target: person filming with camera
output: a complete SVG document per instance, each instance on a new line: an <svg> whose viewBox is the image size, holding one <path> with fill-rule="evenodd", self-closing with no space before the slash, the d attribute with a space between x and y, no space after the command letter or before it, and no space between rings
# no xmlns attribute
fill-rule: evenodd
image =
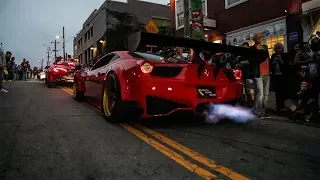
<svg viewBox="0 0 320 180"><path fill-rule="evenodd" d="M304 120L305 122L309 122L314 115L316 114L317 110L317 102L318 94L315 82L313 80L310 76L308 71L309 67L307 66L301 66L301 68L298 74L299 78L297 82L297 89L288 97L290 98L285 101L285 107L291 111L290 119L295 120L297 115L299 115L299 114L304 116Z"/></svg>

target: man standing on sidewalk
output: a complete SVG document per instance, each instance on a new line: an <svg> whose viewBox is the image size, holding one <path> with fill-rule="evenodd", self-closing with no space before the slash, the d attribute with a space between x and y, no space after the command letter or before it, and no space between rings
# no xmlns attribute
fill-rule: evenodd
<svg viewBox="0 0 320 180"><path fill-rule="evenodd" d="M4 68L6 64L6 60L4 51L0 48L0 92L8 92L8 91L4 89L2 85L2 81L4 73Z"/></svg>
<svg viewBox="0 0 320 180"><path fill-rule="evenodd" d="M260 59L256 59L252 60L251 65L252 70L253 80L255 87L254 113L258 115L261 118L269 118L271 117L266 114L266 107L268 99L269 94L270 80L269 71L270 73L269 62L270 61L269 56L269 54L267 58ZM261 51L267 51L263 45L262 47L262 40L263 38L262 33L255 33L254 36L254 41L255 43L251 48L257 49Z"/></svg>
<svg viewBox="0 0 320 180"><path fill-rule="evenodd" d="M23 80L27 81L27 76L28 68L28 64L26 60L27 59L23 59L23 62L21 63L21 67L23 75L22 81Z"/></svg>

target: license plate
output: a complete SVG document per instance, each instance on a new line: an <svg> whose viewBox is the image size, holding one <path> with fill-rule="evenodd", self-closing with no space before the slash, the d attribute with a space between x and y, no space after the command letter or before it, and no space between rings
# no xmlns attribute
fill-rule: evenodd
<svg viewBox="0 0 320 180"><path fill-rule="evenodd" d="M216 89L213 87L197 87L197 93L199 98L215 98L216 96Z"/></svg>

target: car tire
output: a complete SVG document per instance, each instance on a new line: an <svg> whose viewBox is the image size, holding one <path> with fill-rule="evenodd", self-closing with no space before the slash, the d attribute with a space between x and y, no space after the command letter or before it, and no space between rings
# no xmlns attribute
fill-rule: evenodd
<svg viewBox="0 0 320 180"><path fill-rule="evenodd" d="M56 88L56 83L55 83L50 80L50 76L47 80L47 84L48 88Z"/></svg>
<svg viewBox="0 0 320 180"><path fill-rule="evenodd" d="M101 105L101 110L108 122L117 123L126 122L130 120L136 120L138 116L134 107L131 103L123 101L121 97L121 92L119 79L115 73L109 73L107 76L103 87ZM115 101L113 102L109 102L112 97L111 98L111 92L114 99L111 101ZM110 103L112 103L112 107L110 107Z"/></svg>
<svg viewBox="0 0 320 180"><path fill-rule="evenodd" d="M79 93L78 87L78 83L75 79L74 81L73 86L73 98L78 101L83 101L84 99L84 93L80 92Z"/></svg>

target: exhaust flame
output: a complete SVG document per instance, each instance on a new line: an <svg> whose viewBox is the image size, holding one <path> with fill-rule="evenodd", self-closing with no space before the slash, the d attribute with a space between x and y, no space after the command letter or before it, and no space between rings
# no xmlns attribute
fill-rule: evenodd
<svg viewBox="0 0 320 180"><path fill-rule="evenodd" d="M228 119L235 123L240 123L242 124L247 123L250 121L254 120L256 117L252 112L251 110L246 108L224 104L210 104L208 107L208 108L204 113L206 117L206 122L215 124L219 122L224 119Z"/></svg>

